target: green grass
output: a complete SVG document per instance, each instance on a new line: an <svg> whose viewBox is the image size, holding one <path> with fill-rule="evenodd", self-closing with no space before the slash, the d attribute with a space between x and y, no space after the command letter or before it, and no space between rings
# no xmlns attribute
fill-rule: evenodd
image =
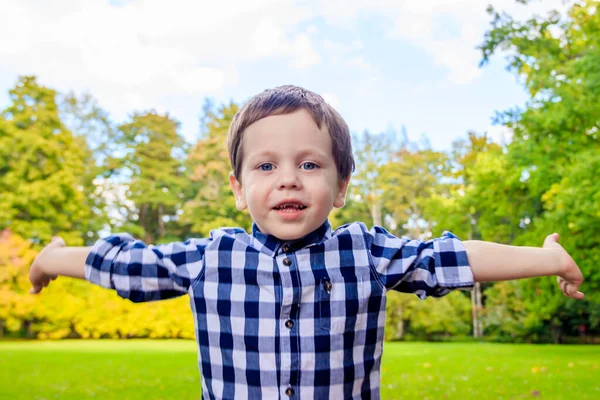
<svg viewBox="0 0 600 400"><path fill-rule="evenodd" d="M519 345L480 343L386 343L382 371L382 399L510 399L531 398L554 399L600 399L600 346ZM195 344L191 341L132 341L123 341L0 342L0 399L200 399L200 385Z"/></svg>

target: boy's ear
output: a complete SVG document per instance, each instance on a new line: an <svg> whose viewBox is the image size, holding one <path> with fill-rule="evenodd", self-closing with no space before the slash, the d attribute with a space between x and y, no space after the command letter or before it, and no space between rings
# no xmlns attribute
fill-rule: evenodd
<svg viewBox="0 0 600 400"><path fill-rule="evenodd" d="M231 188L235 197L236 203L236 208L239 210L245 210L247 207L243 194L242 186L240 182L235 178L233 171L229 173L229 179Z"/></svg>
<svg viewBox="0 0 600 400"><path fill-rule="evenodd" d="M347 178L341 181L340 180L338 191L334 200L333 206L336 208L341 208L343 207L345 203L345 199L347 192L348 187L349 185L350 177L347 177Z"/></svg>

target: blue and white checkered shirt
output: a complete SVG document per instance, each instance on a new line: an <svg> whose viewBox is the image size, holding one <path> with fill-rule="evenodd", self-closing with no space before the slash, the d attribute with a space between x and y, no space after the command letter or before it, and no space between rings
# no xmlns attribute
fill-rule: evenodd
<svg viewBox="0 0 600 400"><path fill-rule="evenodd" d="M195 323L204 398L215 399L301 398L306 399L379 398L380 370L384 336L386 293L390 289L417 294L420 298L446 295L451 289L473 286L473 277L462 242L450 233L444 233L443 237L426 242L397 238L379 226L369 230L361 223L346 224L333 232L327 220L318 230L299 240L286 242L260 232L255 224L251 235L239 228L225 228L212 231L209 238L188 240L182 243L148 246L126 234L112 236L97 242L87 258L85 270L87 280L107 288L116 289L119 295L136 302L164 299L189 293Z"/></svg>

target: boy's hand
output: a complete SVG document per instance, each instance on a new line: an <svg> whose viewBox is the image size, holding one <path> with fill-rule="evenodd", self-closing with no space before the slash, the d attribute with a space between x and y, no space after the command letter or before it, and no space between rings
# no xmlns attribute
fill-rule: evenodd
<svg viewBox="0 0 600 400"><path fill-rule="evenodd" d="M48 274L43 271L42 266L44 257L50 252L57 248L65 247L65 243L63 239L59 237L54 237L50 243L41 251L35 259L30 269L29 275L29 279L32 285L30 293L35 294L40 292L44 287L48 286L51 280L55 280L58 276Z"/></svg>
<svg viewBox="0 0 600 400"><path fill-rule="evenodd" d="M561 267L560 272L556 278L560 288L566 296L577 299L584 299L584 294L578 290L583 282L583 276L579 268L573 259L558 242L559 238L559 234L557 232L546 237L543 247L555 252L558 258Z"/></svg>

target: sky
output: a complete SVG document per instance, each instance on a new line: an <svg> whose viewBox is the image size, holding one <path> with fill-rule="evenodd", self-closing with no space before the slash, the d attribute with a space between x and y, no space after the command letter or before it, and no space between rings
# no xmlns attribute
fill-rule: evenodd
<svg viewBox="0 0 600 400"><path fill-rule="evenodd" d="M91 93L116 122L124 122L133 112L153 109L170 115L181 122L181 133L192 143L198 138L200 115L205 98L212 98L217 104L233 100L239 104L265 89L285 84L299 85L321 94L346 120L352 132L399 130L404 126L412 141L426 136L435 149L448 149L453 140L466 136L467 131L487 132L498 141L509 139L511 134L505 128L491 125L494 112L525 104L527 97L517 78L505 69L505 54L495 56L489 64L480 69L481 52L477 49L491 23L486 8L488 4L521 18L561 6L562 1L548 0L523 6L512 0L369 0L277 0L149 1L5 0L0 8L0 110L9 105L8 91L21 75L36 75L40 83L61 92Z"/></svg>

